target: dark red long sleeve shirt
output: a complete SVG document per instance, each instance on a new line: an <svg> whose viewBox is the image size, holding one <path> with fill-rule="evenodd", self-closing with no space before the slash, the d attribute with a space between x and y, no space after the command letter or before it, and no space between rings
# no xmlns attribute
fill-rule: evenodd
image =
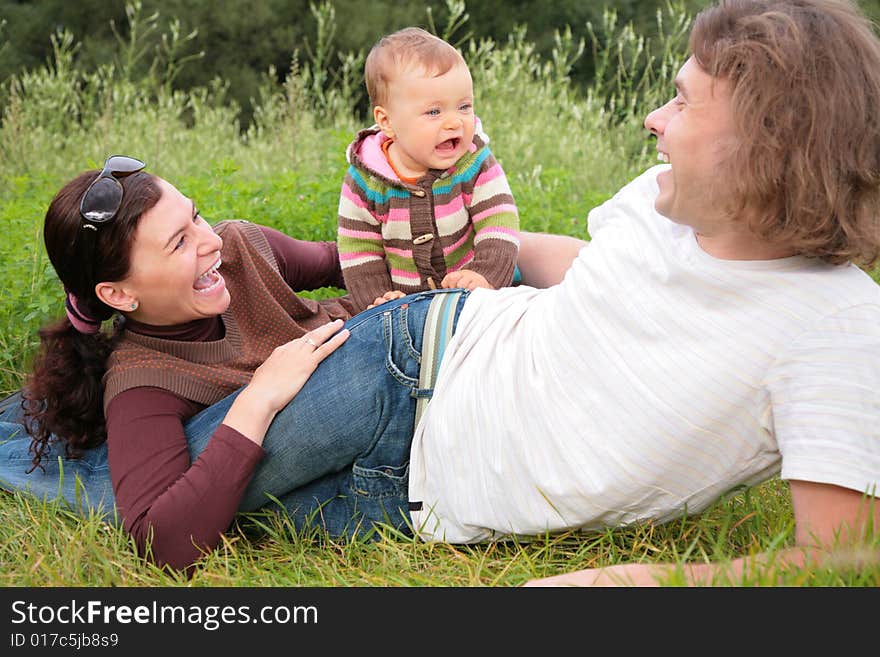
<svg viewBox="0 0 880 657"><path fill-rule="evenodd" d="M109 467L117 506L125 528L134 538L142 555L150 545L150 557L158 564L183 569L191 565L205 552L214 548L230 525L245 490L264 452L262 447L222 423L211 437L206 448L195 461L191 461L183 428L186 421L205 407L159 388L139 387L122 392L112 399L106 413ZM261 226L276 258L282 276L294 291L344 286L335 243L296 240L276 230ZM161 338L192 341L222 339L224 328L220 316L173 326L156 327L129 320L127 328L132 331Z"/></svg>

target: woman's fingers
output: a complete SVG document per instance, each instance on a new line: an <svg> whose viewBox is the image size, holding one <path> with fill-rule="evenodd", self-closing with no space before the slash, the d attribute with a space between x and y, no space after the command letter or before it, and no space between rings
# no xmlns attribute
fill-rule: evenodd
<svg viewBox="0 0 880 657"><path fill-rule="evenodd" d="M256 369L249 385L263 400L272 411L276 411L290 401L299 391L317 367L320 362L347 340L349 333L348 329L340 330L343 321L338 320L312 330L300 337L278 346L268 358Z"/></svg>
<svg viewBox="0 0 880 657"><path fill-rule="evenodd" d="M339 331L343 324L343 320L335 320L308 332L301 337L294 340L288 344L301 344L311 348L315 354L316 353L323 358L323 355L331 353L347 338L348 330ZM337 341L332 348L328 348L333 340L341 334L345 334L345 336L341 341Z"/></svg>
<svg viewBox="0 0 880 657"><path fill-rule="evenodd" d="M330 335L329 339L323 338L321 343L315 337L316 346L312 354L318 358L318 363L328 356L346 341L350 334L349 329L342 329L335 333Z"/></svg>

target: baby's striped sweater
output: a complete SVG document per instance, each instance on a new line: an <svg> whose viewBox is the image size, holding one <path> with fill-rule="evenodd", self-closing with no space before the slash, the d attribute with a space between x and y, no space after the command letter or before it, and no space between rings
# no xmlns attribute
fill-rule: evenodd
<svg viewBox="0 0 880 657"><path fill-rule="evenodd" d="M481 273L496 289L512 282L519 247L518 214L505 174L488 147L488 138L478 131L468 152L449 170L429 170L415 185L402 182L393 171L382 152L381 145L388 138L375 126L359 133L347 150L346 156L350 165L343 182L338 213L338 249L347 290L360 310L389 290L399 290L407 294L438 287L446 273L466 268Z"/></svg>

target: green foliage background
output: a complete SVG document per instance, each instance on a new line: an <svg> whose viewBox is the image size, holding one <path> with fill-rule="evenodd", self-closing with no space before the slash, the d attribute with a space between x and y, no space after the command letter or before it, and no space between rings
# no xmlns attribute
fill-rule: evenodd
<svg viewBox="0 0 880 657"><path fill-rule="evenodd" d="M272 67L279 83L287 72L294 52L306 57L316 49L319 29L308 0L251 0L245 4L235 0L142 0L144 17L159 13L157 28L141 42L146 54L162 46L162 37L176 20L183 35L198 32L181 47L180 56L197 56L202 53L197 66L185 67L173 81L178 90L207 85L214 77L229 82L230 96L242 109L243 125L251 119L252 99L257 97L262 77ZM23 70L40 67L51 54L50 34L66 29L80 45L75 64L88 71L117 57L119 41L131 38L124 2L93 0L43 0L36 2L0 0L0 19L7 22L8 40L0 49L0 82ZM604 3L565 0L551 3L515 0L469 2L468 11L471 17L459 39L467 34L503 42L518 24L527 26L528 36L543 56L552 50L554 30L570 25L575 37L586 36L586 22L600 20ZM328 56L329 68L336 70L340 54L368 50L380 35L408 25L428 26L427 7L439 23L449 15L444 1L385 0L332 0L338 26ZM633 21L637 29L649 33L654 27L656 10L663 0L619 0L611 3L623 22ZM583 57L571 72L577 82L586 82L592 74L591 60ZM152 57L141 57L135 64L135 77L147 75ZM700 0L693 0L687 4L698 7Z"/></svg>
<svg viewBox="0 0 880 657"><path fill-rule="evenodd" d="M179 45L178 57L198 57L197 65L185 67L173 79L173 88L186 90L206 85L217 77L229 84L229 96L241 109L239 116L243 126L249 124L263 76L271 69L277 82L283 82L295 53L304 58L318 46L318 22L310 9L311 0L163 0L142 0L144 18L158 12L157 29L141 37L141 55L132 63L134 77L147 76L156 50L161 51L170 27L176 23L181 35L194 35ZM123 0L42 0L36 1L0 0L0 21L6 20L5 40L0 37L0 84L14 74L40 67L53 52L49 36L61 30L69 31L80 46L74 64L88 71L119 57L119 43L132 38ZM474 0L466 7L471 19L455 40L470 36L504 42L518 27L526 27L526 36L542 57L551 54L555 32L569 26L575 39L588 37L587 23L599 24L606 6L616 11L621 24L631 23L638 33L652 38L657 32L656 16L667 0L610 0L606 2L510 0ZM450 11L443 0L332 0L338 26L327 54L328 72L337 73L341 54L367 51L380 35L411 24L429 26L428 8L437 24L445 21ZM570 75L578 87L591 83L595 70L593 59L589 54L574 63ZM860 0L860 4L869 16L880 19L880 0ZM710 0L686 0L682 4L691 13L708 4ZM365 109L365 96L356 98L360 110Z"/></svg>

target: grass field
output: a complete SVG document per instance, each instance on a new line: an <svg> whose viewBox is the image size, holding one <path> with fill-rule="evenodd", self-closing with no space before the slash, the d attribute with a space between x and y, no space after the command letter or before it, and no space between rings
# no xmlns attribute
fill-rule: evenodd
<svg viewBox="0 0 880 657"><path fill-rule="evenodd" d="M133 53L120 50L119 60L98 71L80 72L75 69L76 46L67 35L57 35L55 56L44 69L23 75L8 85L0 130L0 299L0 393L21 386L41 323L63 314L62 290L47 261L41 238L42 217L55 190L80 170L99 166L108 153L122 153L144 158L150 171L168 179L193 198L208 221L245 217L303 239L334 239L339 188L345 168L344 148L364 120L350 114L351 80L326 81L314 59L297 62L283 87L267 80L253 126L241 130L221 83L188 94L172 91L168 82L175 65L172 55L156 54L155 78L128 80L123 62ZM539 537L533 541L467 546L422 543L382 531L370 542L337 542L317 534L297 535L281 516L265 512L240 517L218 549L201 561L191 578L159 570L137 556L125 532L93 518L82 518L54 503L15 494L0 494L0 584L10 586L516 586L531 578L582 568L629 562L724 560L791 545L793 523L787 486L777 479L726 498L700 516L667 523L596 532ZM665 15L663 49L613 22L613 15L597 27L599 76L591 89L572 89L566 71L583 46L560 34L557 55L546 62L536 56L524 33L513 34L508 43L471 43L465 50L475 78L478 113L491 137L493 150L508 174L525 229L584 236L587 212L652 163L653 144L640 124L644 113L672 91L671 79L682 58L689 17L675 10ZM880 586L880 566L875 563L781 570L771 564L738 581L714 583L724 585Z"/></svg>

